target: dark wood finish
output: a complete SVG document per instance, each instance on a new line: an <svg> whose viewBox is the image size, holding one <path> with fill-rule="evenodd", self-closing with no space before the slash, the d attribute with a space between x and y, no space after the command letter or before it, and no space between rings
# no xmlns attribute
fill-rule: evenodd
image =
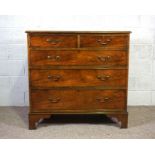
<svg viewBox="0 0 155 155"><path fill-rule="evenodd" d="M33 36L34 35L30 36L30 46L35 47L51 47L55 48L62 47L60 48L64 47L68 47L66 48L70 47L74 48L75 47L76 49L77 45L77 36L75 35L41 35L41 36L39 35L35 36L37 35Z"/></svg>
<svg viewBox="0 0 155 155"><path fill-rule="evenodd" d="M130 31L55 31L41 30L27 30L26 33L35 35L42 34L40 35L49 34L110 34L115 35L120 34L118 35L122 34L124 35L125 34L129 34L132 32Z"/></svg>
<svg viewBox="0 0 155 155"><path fill-rule="evenodd" d="M102 66L111 67L115 66L116 67L123 66L127 66L127 56L128 52L120 50L121 51L109 51L101 50L95 51L97 50L87 51L83 51L79 50L75 51L67 50L69 51L57 50L47 51L43 50L43 51L32 50L30 54L31 62L30 61L32 67L42 67L42 66L46 67L56 65L60 66L63 65L79 65L98 65Z"/></svg>
<svg viewBox="0 0 155 155"><path fill-rule="evenodd" d="M102 34L104 35L81 35L80 38L80 47L103 47L107 49L126 49L128 45L128 36L124 35L125 36L118 36L108 35Z"/></svg>
<svg viewBox="0 0 155 155"><path fill-rule="evenodd" d="M121 128L127 128L128 115L127 110L128 69L129 41L129 31L107 31L103 32L99 31L63 31L27 31L28 45L29 76L29 95L30 101L29 124L29 129L36 129L36 125L39 120L50 117L53 114L105 114L120 125Z"/></svg>
<svg viewBox="0 0 155 155"><path fill-rule="evenodd" d="M125 101L124 99L127 93L123 90L64 90L33 90L31 93L31 97L32 111L36 111L36 112L40 111L44 111L63 110L91 110L95 109L99 110L106 109L119 109L123 110L125 107Z"/></svg>
<svg viewBox="0 0 155 155"><path fill-rule="evenodd" d="M42 119L48 118L52 115L48 114L29 114L29 128L30 130L35 129L36 129L37 123L38 122Z"/></svg>
<svg viewBox="0 0 155 155"><path fill-rule="evenodd" d="M31 82L31 87L42 87L46 88L55 87L62 87L73 86L71 87L78 86L101 86L118 87L118 86L122 87L127 86L126 80L127 79L123 78L127 76L127 70L68 70L62 70L58 69L60 70L31 70L30 76Z"/></svg>
<svg viewBox="0 0 155 155"><path fill-rule="evenodd" d="M121 128L127 128L128 126L128 113L124 113L126 114L107 114L107 116L111 118L111 120L119 124Z"/></svg>

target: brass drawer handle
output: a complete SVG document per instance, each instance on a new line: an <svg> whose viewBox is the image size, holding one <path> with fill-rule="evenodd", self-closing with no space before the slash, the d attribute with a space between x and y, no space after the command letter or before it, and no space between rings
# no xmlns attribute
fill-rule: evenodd
<svg viewBox="0 0 155 155"><path fill-rule="evenodd" d="M103 41L100 39L98 39L97 42L102 45L107 45L110 41L111 43L111 39L107 39L104 41Z"/></svg>
<svg viewBox="0 0 155 155"><path fill-rule="evenodd" d="M97 58L101 61L105 62L109 61L111 57L109 56L98 56Z"/></svg>
<svg viewBox="0 0 155 155"><path fill-rule="evenodd" d="M60 75L48 75L48 79L55 81L59 81L61 77Z"/></svg>
<svg viewBox="0 0 155 155"><path fill-rule="evenodd" d="M48 101L51 103L58 103L60 100L60 98L48 98Z"/></svg>
<svg viewBox="0 0 155 155"><path fill-rule="evenodd" d="M48 38L47 37L46 42L53 44L54 45L55 45L63 41L59 40L56 40Z"/></svg>
<svg viewBox="0 0 155 155"><path fill-rule="evenodd" d="M49 55L48 54L47 59L52 60L50 59L58 61L60 60L60 56L55 56L53 57Z"/></svg>
<svg viewBox="0 0 155 155"><path fill-rule="evenodd" d="M109 79L111 77L109 75L105 75L101 76L99 75L96 77L102 81L105 81Z"/></svg>
<svg viewBox="0 0 155 155"><path fill-rule="evenodd" d="M107 45L107 43L106 42L102 42L99 44L103 45Z"/></svg>
<svg viewBox="0 0 155 155"><path fill-rule="evenodd" d="M47 58L48 59L52 59L52 56L48 55Z"/></svg>
<svg viewBox="0 0 155 155"><path fill-rule="evenodd" d="M101 103L106 103L110 101L111 99L108 97L100 97L102 98L97 98L95 99Z"/></svg>
<svg viewBox="0 0 155 155"><path fill-rule="evenodd" d="M55 60L60 60L60 56L55 56Z"/></svg>

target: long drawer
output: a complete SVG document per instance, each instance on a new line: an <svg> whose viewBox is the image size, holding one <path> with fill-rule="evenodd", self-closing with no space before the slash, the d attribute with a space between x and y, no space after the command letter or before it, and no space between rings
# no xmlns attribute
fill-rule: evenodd
<svg viewBox="0 0 155 155"><path fill-rule="evenodd" d="M64 87L71 86L69 87L78 86L96 86L115 87L126 87L127 85L127 79L124 77L127 77L127 70L119 69L114 70L106 69L107 70L97 69L98 70L92 69L88 70L80 69L72 70L74 69L69 69L61 70L63 69L59 69L57 70L31 70L30 72L30 76L31 86L34 87L43 87L47 88L54 87Z"/></svg>
<svg viewBox="0 0 155 155"><path fill-rule="evenodd" d="M36 51L31 51L30 56L30 65L33 67L44 67L56 65L93 65L112 66L127 66L127 59L128 55L127 51L116 51L94 50L84 51L86 50L64 50L66 51L60 50L52 50L46 51L42 50L38 51L34 50Z"/></svg>
<svg viewBox="0 0 155 155"><path fill-rule="evenodd" d="M43 111L62 110L88 110L107 109L124 109L126 103L125 99L126 95L126 91L122 90L32 90L31 93L31 107L34 112L37 111Z"/></svg>

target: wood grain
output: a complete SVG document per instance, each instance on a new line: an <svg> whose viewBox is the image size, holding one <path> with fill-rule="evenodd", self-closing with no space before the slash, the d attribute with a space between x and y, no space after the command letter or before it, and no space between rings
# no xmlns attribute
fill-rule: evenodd
<svg viewBox="0 0 155 155"><path fill-rule="evenodd" d="M106 35L102 34L104 35L81 35L80 38L80 47L103 47L107 49L126 49L128 45L128 35L124 36L120 36Z"/></svg>
<svg viewBox="0 0 155 155"><path fill-rule="evenodd" d="M101 50L95 51L97 50L87 51L81 51L79 50L75 51L67 50L69 51L57 50L50 50L46 51L42 50L39 51L35 50L36 51L31 51L30 58L31 56L31 64L30 62L31 67L37 67L58 65L58 66L75 65L100 65L108 67L112 67L114 66L118 67L123 66L127 66L127 58L128 52L126 51L109 51Z"/></svg>
<svg viewBox="0 0 155 155"><path fill-rule="evenodd" d="M31 101L33 111L41 111L62 110L80 110L107 109L124 109L125 105L125 99L124 101L125 95L125 91L123 90L33 90L31 93L32 99L32 103Z"/></svg>
<svg viewBox="0 0 155 155"><path fill-rule="evenodd" d="M34 87L42 87L46 88L55 87L62 87L73 86L71 87L78 86L84 86L82 87L89 86L103 86L116 87L120 86L123 87L127 86L125 77L127 76L127 70L82 70L78 69L80 70L31 70L30 77L31 75L31 86Z"/></svg>
<svg viewBox="0 0 155 155"><path fill-rule="evenodd" d="M42 36L38 35L36 36L31 36L30 39L30 46L35 47L51 47L55 48L62 47L60 48L71 47L73 48L77 47L77 36L75 35L40 35Z"/></svg>
<svg viewBox="0 0 155 155"><path fill-rule="evenodd" d="M117 118L118 122L122 128L127 128L128 121L127 104L128 80L129 50L129 38L130 31L26 31L28 42L28 52L29 74L29 98L30 102L29 123L29 129L36 129L36 124L41 119L47 118L54 114L105 114L112 118Z"/></svg>

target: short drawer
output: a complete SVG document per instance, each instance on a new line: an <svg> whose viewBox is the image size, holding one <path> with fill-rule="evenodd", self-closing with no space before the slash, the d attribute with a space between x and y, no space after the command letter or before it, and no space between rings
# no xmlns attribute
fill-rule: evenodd
<svg viewBox="0 0 155 155"><path fill-rule="evenodd" d="M125 101L126 95L126 91L122 90L32 90L31 93L31 105L32 111L45 111L64 110L91 110L96 111L94 110L113 109L124 109L126 100Z"/></svg>
<svg viewBox="0 0 155 155"><path fill-rule="evenodd" d="M97 69L98 70L92 69L87 70L81 69L69 69L61 70L63 69L60 69L56 70L31 70L30 73L31 86L34 87L43 87L47 88L54 87L63 87L86 86L96 86L115 87L126 87L127 83L127 70L122 70L117 69L115 70L105 69L107 70Z"/></svg>
<svg viewBox="0 0 155 155"><path fill-rule="evenodd" d="M44 67L56 65L93 65L112 66L127 66L127 58L128 52L126 51L107 51L99 50L93 51L95 50L83 51L85 50L77 51L66 51L68 50L64 51L54 50L52 51L31 51L30 56L30 65L36 67L40 67L38 66Z"/></svg>
<svg viewBox="0 0 155 155"><path fill-rule="evenodd" d="M81 35L80 38L80 47L86 47L84 48L91 47L100 47L104 48L103 47L107 49L127 49L128 45L128 38L130 38L126 35L119 36L113 35L106 35L102 34L104 35Z"/></svg>
<svg viewBox="0 0 155 155"><path fill-rule="evenodd" d="M70 34L66 35L68 34L64 35L56 35L52 34L54 35L38 35L30 36L30 46L33 47L44 47L59 48L76 48L77 46L77 36L75 35L68 35Z"/></svg>

